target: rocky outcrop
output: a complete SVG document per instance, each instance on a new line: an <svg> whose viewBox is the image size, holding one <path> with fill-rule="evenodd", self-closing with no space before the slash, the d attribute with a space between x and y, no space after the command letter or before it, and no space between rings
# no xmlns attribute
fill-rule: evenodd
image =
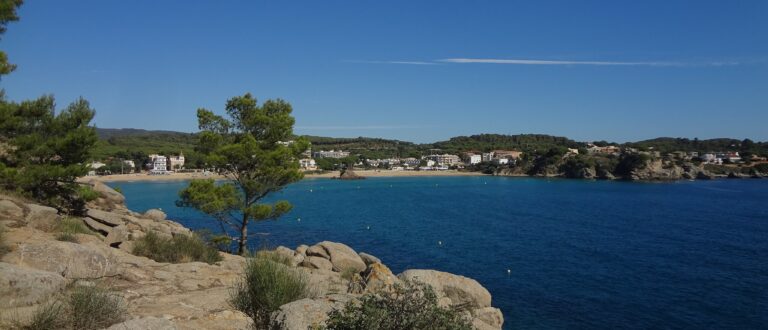
<svg viewBox="0 0 768 330"><path fill-rule="evenodd" d="M430 285L435 291L439 298L448 298L447 303L452 306L470 306L474 309L487 307L491 307L491 295L488 290L478 283L476 280L462 276L434 270L425 270L416 269L412 270L407 270L397 276L402 280L416 281Z"/></svg>
<svg viewBox="0 0 768 330"><path fill-rule="evenodd" d="M34 269L22 268L12 264L0 262L0 298L0 309L33 305L43 302L50 297L63 289L67 283L66 279L58 274L50 272Z"/></svg>
<svg viewBox="0 0 768 330"><path fill-rule="evenodd" d="M345 180L356 180L365 179L365 177L357 175L351 168L349 168L341 171L339 176L338 177L334 177L334 179Z"/></svg>
<svg viewBox="0 0 768 330"><path fill-rule="evenodd" d="M213 265L197 262L174 264L162 263L130 254L132 243L150 231L169 236L189 234L190 230L170 220L159 210L138 214L127 209L113 190L94 184L100 192L99 203L103 208L92 205L81 220L96 234L76 234L77 243L56 240L56 225L62 217L53 209L0 195L0 220L7 231L5 238L10 250L0 261L0 309L7 313L0 313L0 329L10 325L7 315L19 313L26 315L66 290L67 286L76 282L91 285L107 285L121 296L127 309L126 321L114 325L107 329L252 329L252 321L244 314L233 309L229 303L231 289L241 278L246 258L222 253L223 260ZM314 293L313 298L299 300L284 305L271 315L271 329L305 329L323 325L330 312L360 298L363 294L389 291L405 279L416 278L434 287L444 305L462 308L477 329L500 329L503 320L498 310L490 307L490 294L475 281L461 276L441 272L412 270L397 276L375 256L357 252L342 243L324 241L311 246L302 245L294 249L279 247L271 252L288 258L292 267L305 276Z"/></svg>

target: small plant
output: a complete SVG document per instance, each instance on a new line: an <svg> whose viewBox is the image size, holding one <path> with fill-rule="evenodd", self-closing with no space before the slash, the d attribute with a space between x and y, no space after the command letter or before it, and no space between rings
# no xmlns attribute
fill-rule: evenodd
<svg viewBox="0 0 768 330"><path fill-rule="evenodd" d="M61 241L76 243L78 243L77 237L74 234L66 232L64 232L57 234L56 239L56 240Z"/></svg>
<svg viewBox="0 0 768 330"><path fill-rule="evenodd" d="M65 217L62 219L57 224L54 230L62 233L75 234L85 234L94 235L95 233L88 228L87 228L82 219L74 217Z"/></svg>
<svg viewBox="0 0 768 330"><path fill-rule="evenodd" d="M117 186L116 186L112 189L121 194L123 194L123 191L121 187Z"/></svg>
<svg viewBox="0 0 768 330"><path fill-rule="evenodd" d="M415 282L405 282L403 285L395 285L393 292L370 293L363 296L359 302L352 301L345 305L344 309L332 311L326 324L327 329L341 330L362 329L387 330L408 329L433 329L468 330L473 328L468 320L463 317L460 311L439 307L436 295L430 286Z"/></svg>
<svg viewBox="0 0 768 330"><path fill-rule="evenodd" d="M124 319L125 310L123 301L121 297L103 288L96 286L84 286L80 285L72 288L67 295L62 298L54 300L40 306L34 313L26 324L16 321L16 328L27 330L65 329L91 330L102 329L120 322Z"/></svg>
<svg viewBox="0 0 768 330"><path fill-rule="evenodd" d="M278 309L281 305L311 296L308 284L308 279L302 273L279 262L279 258L273 257L278 253L257 253L256 257L248 259L242 279L234 287L230 299L230 304L253 319L255 327L264 328L268 326L270 314Z"/></svg>
<svg viewBox="0 0 768 330"><path fill-rule="evenodd" d="M73 329L103 329L122 320L124 312L124 307L122 298L107 290L96 286L78 286L70 293L68 301L69 308L68 323Z"/></svg>
<svg viewBox="0 0 768 330"><path fill-rule="evenodd" d="M10 252L10 247L7 246L5 242L5 231L4 227L0 224L0 257L1 257Z"/></svg>
<svg viewBox="0 0 768 330"><path fill-rule="evenodd" d="M153 232L150 232L135 242L133 250L134 255L144 256L159 262L181 263L188 262L200 261L212 264L222 260L218 250L214 247L208 244L197 235L177 235L171 238L162 237Z"/></svg>
<svg viewBox="0 0 768 330"><path fill-rule="evenodd" d="M20 324L20 322L16 321L15 327L24 330L36 330L59 329L67 328L66 319L64 314L65 312L65 305L58 301L54 301L41 305L34 313L27 324Z"/></svg>

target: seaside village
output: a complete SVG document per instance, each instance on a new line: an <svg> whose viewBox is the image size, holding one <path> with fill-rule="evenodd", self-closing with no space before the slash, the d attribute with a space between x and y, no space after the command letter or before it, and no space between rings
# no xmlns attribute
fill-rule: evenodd
<svg viewBox="0 0 768 330"><path fill-rule="evenodd" d="M372 159L357 158L354 164L354 168L399 171L435 171L458 170L482 163L488 163L499 165L514 166L523 156L523 152L516 150L494 150L487 152L470 151L459 154L440 153L440 149L432 149L427 156L416 157ZM89 164L90 170L89 175L124 174L143 172L150 175L165 175L177 172L200 172L204 174L210 173L205 170L185 168L185 155L180 152L172 155L149 154L140 171L134 160L110 159L111 163L119 162L119 167L113 165L107 170L107 164L100 161L95 161ZM720 165L725 164L739 164L745 161L737 152L712 152L706 153L678 151L662 155L660 152L651 150L641 151L637 149L612 145L600 146L589 143L581 151L591 155L596 155L645 154L655 158L688 161L697 160L704 164ZM334 163L336 169L340 169L342 160L354 156L350 151L334 150L327 150L314 151L310 148L303 153L299 163L302 170L311 172L323 170L316 160L323 159L332 159L340 161ZM753 163L767 163L768 159L752 155L749 161ZM569 148L566 156L574 156L580 153L580 149Z"/></svg>

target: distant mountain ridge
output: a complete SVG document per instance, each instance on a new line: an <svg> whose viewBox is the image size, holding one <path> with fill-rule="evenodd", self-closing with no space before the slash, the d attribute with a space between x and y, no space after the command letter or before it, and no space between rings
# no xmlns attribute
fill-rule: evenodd
<svg viewBox="0 0 768 330"><path fill-rule="evenodd" d="M316 149L349 151L355 154L360 154L368 158L405 157L416 157L425 152L436 151L450 153L469 151L479 152L497 149L514 149L526 151L544 151L550 148L584 148L587 142L580 142L565 137L542 134L518 134L514 135L498 134L477 134L468 136L456 136L444 141L419 144L400 140L380 138L360 137L345 138L304 135ZM121 149L134 149L140 146L146 153L159 148L156 152L183 150L191 153L197 138L196 134L175 131L134 129L96 128L103 147L110 146L110 151ZM603 141L594 142L599 145L613 144L642 149L652 149L663 152L680 151L749 151L753 153L768 154L768 142L756 142L748 139L742 140L727 138L719 138L702 140L683 138L660 137L652 139L620 144Z"/></svg>

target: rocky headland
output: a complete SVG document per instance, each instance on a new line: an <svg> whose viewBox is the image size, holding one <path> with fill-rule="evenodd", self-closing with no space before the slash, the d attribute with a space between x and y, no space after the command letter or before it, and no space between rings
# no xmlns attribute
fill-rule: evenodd
<svg viewBox="0 0 768 330"><path fill-rule="evenodd" d="M78 218L95 234L76 234L76 242L56 240L57 223L64 218L57 210L14 196L0 195L0 226L3 230L5 252L0 259L0 328L10 328L19 320L26 319L42 306L74 284L104 286L114 291L125 302L125 316L108 329L253 329L252 321L247 315L233 308L229 302L233 285L240 279L247 260L240 256L222 253L222 260L213 264L200 262L164 263L131 254L132 248L138 239L150 232L162 236L191 235L190 230L171 220L161 210L150 210L142 214L126 209L122 195L99 182L91 182L100 197L89 204L87 212ZM491 295L478 281L458 275L432 270L411 269L396 275L377 257L353 249L341 243L324 241L313 245L301 245L295 249L280 246L273 252L290 258L292 268L305 275L315 292L313 296L282 305L270 318L270 329L306 329L323 325L330 312L366 294L389 290L399 282L414 280L430 285L437 295L441 306L459 309L475 329L501 329L503 322L501 311L491 305Z"/></svg>

